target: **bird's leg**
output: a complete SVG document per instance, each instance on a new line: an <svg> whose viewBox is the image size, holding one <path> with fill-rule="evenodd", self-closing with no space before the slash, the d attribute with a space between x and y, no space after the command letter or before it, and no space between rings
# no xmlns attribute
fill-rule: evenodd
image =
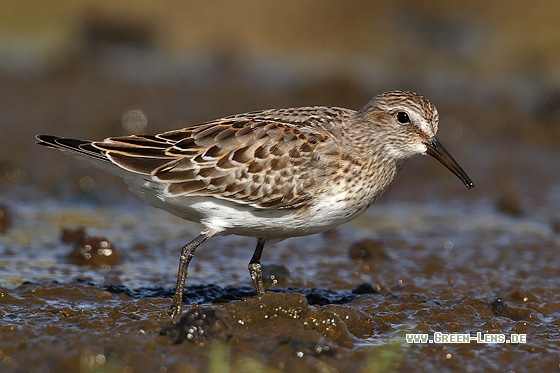
<svg viewBox="0 0 560 373"><path fill-rule="evenodd" d="M257 244L256 248L252 257L248 265L248 268L255 288L258 296L260 298L264 295L265 291L262 272L262 267L260 263L262 253L266 242L266 238L259 238Z"/></svg>
<svg viewBox="0 0 560 373"><path fill-rule="evenodd" d="M176 290L173 299L172 311L171 315L173 322L177 322L182 312L182 301L186 278L188 273L188 266L192 258L197 247L207 239L213 235L207 232L203 232L189 243L182 247L177 278Z"/></svg>

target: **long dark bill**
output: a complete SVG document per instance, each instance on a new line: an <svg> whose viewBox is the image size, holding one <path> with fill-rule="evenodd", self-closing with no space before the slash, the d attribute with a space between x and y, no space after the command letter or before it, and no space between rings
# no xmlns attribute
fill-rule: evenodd
<svg viewBox="0 0 560 373"><path fill-rule="evenodd" d="M435 136L426 143L427 147L427 154L433 157L443 164L461 180L465 185L469 189L474 187L474 183L462 168L448 152L439 141Z"/></svg>

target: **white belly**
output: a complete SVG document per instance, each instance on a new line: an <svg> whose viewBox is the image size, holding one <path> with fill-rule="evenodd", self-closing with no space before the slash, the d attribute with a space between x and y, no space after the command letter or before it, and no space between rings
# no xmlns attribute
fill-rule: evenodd
<svg viewBox="0 0 560 373"><path fill-rule="evenodd" d="M286 238L294 236L301 236L323 232L350 220L365 210L367 202L360 205L350 204L344 195L338 194L317 199L315 203L308 207L300 209L260 209L251 206L217 198L205 196L187 196L171 197L165 194L163 189L165 185L146 180L140 183L138 179L132 180L125 180L131 187L130 189L142 199L153 206L163 209L175 215L190 221L197 222L219 234L225 235L232 234L255 237Z"/></svg>

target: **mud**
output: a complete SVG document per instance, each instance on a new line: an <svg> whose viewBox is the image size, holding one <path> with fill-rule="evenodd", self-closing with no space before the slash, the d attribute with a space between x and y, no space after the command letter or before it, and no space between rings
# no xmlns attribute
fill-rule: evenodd
<svg viewBox="0 0 560 373"><path fill-rule="evenodd" d="M544 22L537 9L554 15L553 4L532 3L531 14L513 3L504 17L501 6L475 2L463 16L443 4L439 13L413 2L373 8L365 1L359 11L344 11L361 22L334 21L334 30L324 30L324 18L335 20L333 7L326 9L311 35L320 35L314 47L298 54L293 51L309 45L309 36L295 24L266 43L294 41L286 50L300 57L289 60L244 55L256 45L263 48L262 33L245 32L250 48L216 41L217 35L198 39L205 48L212 39L210 56L190 44L189 57L170 53L179 38L163 44L159 22L173 24L184 8L153 19L149 10L117 27L105 25L114 5L99 5L110 10L81 14L80 48L59 56L32 60L38 65L7 65L16 54L0 51L0 267L0 371L15 372L175 372L297 371L302 372L453 371L557 371L560 364L560 259L560 140L556 67L560 56L547 35L558 35L555 22ZM212 238L199 248L188 271L183 318L174 326L169 316L181 247L199 233L200 227L144 205L129 193L120 180L62 154L33 145L36 132L96 139L130 132L130 123L120 118L130 109L141 110L149 123L133 123L134 131L156 132L248 110L302 105L329 104L359 108L376 93L393 88L415 89L433 99L441 114L439 138L472 178L477 186L469 191L435 160L423 156L408 162L389 191L360 218L323 234L285 240L267 248L262 257L267 290L263 299L257 299L246 267L256 244L253 239L233 236ZM410 333L427 334L432 342L406 342ZM332 41L331 59L321 53L326 39ZM474 338L466 344L449 339L460 334ZM520 28L532 42L515 39ZM284 11L301 16L303 7ZM34 25L49 15L36 14Z"/></svg>
<svg viewBox="0 0 560 373"><path fill-rule="evenodd" d="M441 368L451 370L482 365L496 371L503 369L502 360L510 367L553 369L559 364L549 353L559 347L558 318L560 310L556 284L558 275L556 232L544 224L519 220L471 206L460 209L435 205L381 204L353 223L326 234L280 242L265 254L265 261L284 274L283 284L268 288L265 298L257 299L245 266L253 249L253 240L233 237L218 238L202 247L195 258L185 294L186 311L182 321L173 327L169 316L180 243L185 224L177 219L165 219L166 214L138 205L134 213L129 209L100 209L88 207L85 215L62 206L52 207L39 203L19 211L16 225L2 238L4 286L1 293L3 365L9 370L66 371L105 369L142 371L207 370L217 364L236 371L257 367L288 371L370 371L378 366L400 370ZM121 263L102 266L80 265L64 259L76 244L62 242L68 216L81 225L93 216L97 216L97 226L118 242L124 257ZM526 335L527 343L406 343L406 333L449 333ZM39 225L40 247L32 237L27 244L20 242L24 232ZM167 239L156 245L151 231L159 228ZM361 255L361 251L381 248L383 254ZM375 224L375 232L363 227Z"/></svg>

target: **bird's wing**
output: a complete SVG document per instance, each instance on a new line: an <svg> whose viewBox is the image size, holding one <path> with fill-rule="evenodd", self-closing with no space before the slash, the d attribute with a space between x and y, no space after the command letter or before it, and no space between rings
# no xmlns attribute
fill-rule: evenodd
<svg viewBox="0 0 560 373"><path fill-rule="evenodd" d="M124 169L141 174L149 174L155 182L167 183L166 193L171 196L211 196L253 206L257 208L295 208L306 204L311 198L310 190L316 182L316 176L324 165L316 151L317 147L332 139L322 125L312 121L329 122L321 108L309 108L307 113L299 108L297 112L289 109L254 112L225 118L199 125L149 136L138 135L109 138L101 142L94 142L90 145L99 150L112 162ZM331 146L333 153L336 147Z"/></svg>

